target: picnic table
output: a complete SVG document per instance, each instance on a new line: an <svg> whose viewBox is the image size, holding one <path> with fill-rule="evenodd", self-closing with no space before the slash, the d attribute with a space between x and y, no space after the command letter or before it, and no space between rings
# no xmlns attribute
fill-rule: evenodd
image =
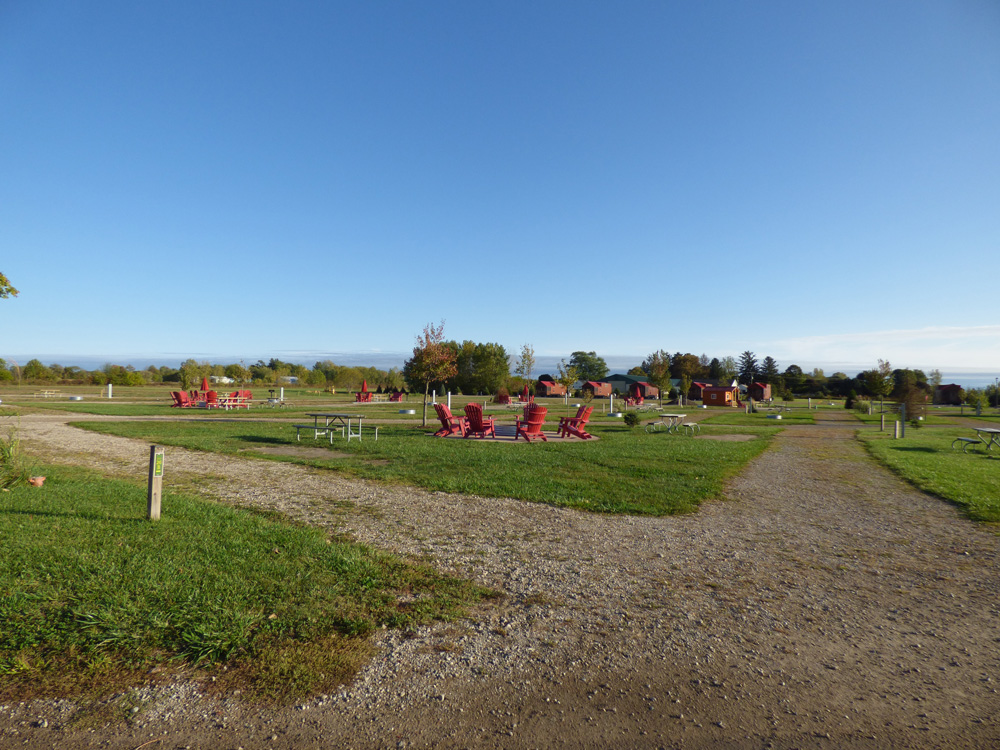
<svg viewBox="0 0 1000 750"><path fill-rule="evenodd" d="M313 430L315 439L325 435L329 437L332 445L333 432L339 428L341 435L349 441L354 438L361 439L363 415L343 413L309 413L305 415L314 419L313 425L295 425L298 440L300 440L300 433L304 430ZM378 430L377 425L374 429L376 442L378 435ZM355 432L353 424L357 420L357 429Z"/></svg>
<svg viewBox="0 0 1000 750"><path fill-rule="evenodd" d="M971 445L985 445L985 451L991 451L994 445L1000 448L1000 428L992 427L974 427L976 434L976 438L957 437L952 444L953 449L960 442L963 446L963 453Z"/></svg>
<svg viewBox="0 0 1000 750"><path fill-rule="evenodd" d="M678 432L686 415L687 414L663 413L659 415L659 420L650 423L647 427L648 432L650 427L654 432L661 427L665 428L667 432Z"/></svg>
<svg viewBox="0 0 1000 750"><path fill-rule="evenodd" d="M240 396L234 396L228 395L226 396L219 396L218 399L219 408L222 408L226 410L242 408L250 409L250 402L246 397Z"/></svg>

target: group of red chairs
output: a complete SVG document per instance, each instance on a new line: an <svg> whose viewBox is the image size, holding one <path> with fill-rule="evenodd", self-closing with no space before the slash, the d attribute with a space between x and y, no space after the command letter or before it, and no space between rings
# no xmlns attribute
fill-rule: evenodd
<svg viewBox="0 0 1000 750"><path fill-rule="evenodd" d="M373 401L373 396L372 392L366 391L360 391L355 393L356 399L356 403L369 403ZM393 391L388 394L388 398L389 402L402 402L404 394L402 391Z"/></svg>
<svg viewBox="0 0 1000 750"><path fill-rule="evenodd" d="M482 404L470 403L465 406L465 417L454 417L447 405L435 404L435 409L442 426L434 435L441 437L458 434L464 437L477 436L481 438L488 436L496 437L494 417L484 417ZM547 443L547 436L542 432L548 408L531 403L524 409L523 418L517 418L515 425L515 440L522 437L529 442L538 438ZM581 406L574 417L561 417L556 432L559 437L565 438L571 435L583 439L588 439L593 436L586 432L585 427L593 411L593 407Z"/></svg>
<svg viewBox="0 0 1000 750"><path fill-rule="evenodd" d="M195 390L190 392L180 391L170 392L173 400L171 407L184 408L250 408L252 400L252 393L248 390L239 390L220 397L216 391L207 391L203 392Z"/></svg>

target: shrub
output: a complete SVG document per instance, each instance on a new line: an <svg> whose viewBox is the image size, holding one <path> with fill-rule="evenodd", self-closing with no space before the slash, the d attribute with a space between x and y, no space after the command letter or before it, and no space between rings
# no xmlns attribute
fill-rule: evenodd
<svg viewBox="0 0 1000 750"><path fill-rule="evenodd" d="M637 427L641 423L641 419L638 413L639 412L632 411L624 413L623 420L627 427L633 428Z"/></svg>
<svg viewBox="0 0 1000 750"><path fill-rule="evenodd" d="M6 438L0 438L0 488L6 489L29 484L28 480L32 474L33 467L29 465L20 448L20 441L14 428L10 428Z"/></svg>

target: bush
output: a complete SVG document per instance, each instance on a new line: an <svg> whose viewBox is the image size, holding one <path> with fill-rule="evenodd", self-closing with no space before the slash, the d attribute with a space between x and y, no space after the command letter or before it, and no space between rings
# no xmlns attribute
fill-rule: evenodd
<svg viewBox="0 0 1000 750"><path fill-rule="evenodd" d="M6 438L0 438L0 488L5 489L27 485L32 472L33 467L29 465L20 449L20 442L15 429L10 428Z"/></svg>
<svg viewBox="0 0 1000 750"><path fill-rule="evenodd" d="M624 414L623 420L626 425L631 428L635 428L640 424L641 420L638 412L631 411Z"/></svg>

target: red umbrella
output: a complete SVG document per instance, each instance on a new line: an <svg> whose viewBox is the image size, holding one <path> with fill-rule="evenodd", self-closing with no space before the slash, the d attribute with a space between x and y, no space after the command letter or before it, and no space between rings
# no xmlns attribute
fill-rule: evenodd
<svg viewBox="0 0 1000 750"><path fill-rule="evenodd" d="M207 392L209 389L209 384L208 377L204 377L202 383L201 390Z"/></svg>
<svg viewBox="0 0 1000 750"><path fill-rule="evenodd" d="M522 399L523 401L527 401L529 396L528 387L529 386L525 385L523 391L522 395Z"/></svg>
<svg viewBox="0 0 1000 750"><path fill-rule="evenodd" d="M367 392L367 381L363 379L362 392Z"/></svg>

